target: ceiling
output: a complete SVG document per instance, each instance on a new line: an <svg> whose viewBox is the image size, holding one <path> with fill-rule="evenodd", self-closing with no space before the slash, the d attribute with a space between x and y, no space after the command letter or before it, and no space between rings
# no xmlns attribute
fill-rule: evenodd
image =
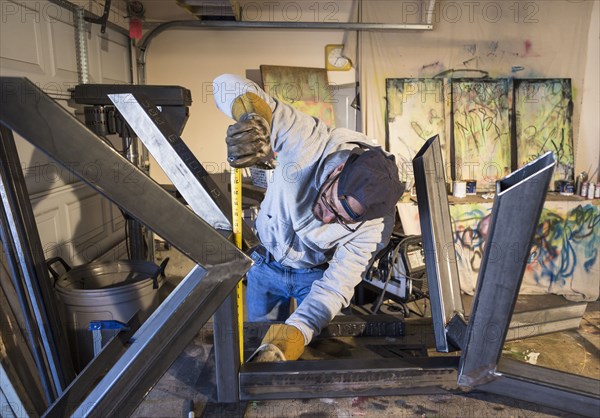
<svg viewBox="0 0 600 418"><path fill-rule="evenodd" d="M165 22L177 20L236 20L236 11L238 16L240 9L237 0L133 0L126 0L128 4L139 3L134 5L138 7L140 2L143 6L144 14L144 20L147 22Z"/></svg>
<svg viewBox="0 0 600 418"><path fill-rule="evenodd" d="M354 2L349 0L322 1L290 0L265 1L247 0L117 0L130 5L142 5L144 12L143 20L147 23L159 23L180 20L224 21L242 21L254 23L261 22L276 23L274 22L295 23L303 22L312 24L325 23L336 23L347 22ZM418 1L436 1L434 0L414 0Z"/></svg>

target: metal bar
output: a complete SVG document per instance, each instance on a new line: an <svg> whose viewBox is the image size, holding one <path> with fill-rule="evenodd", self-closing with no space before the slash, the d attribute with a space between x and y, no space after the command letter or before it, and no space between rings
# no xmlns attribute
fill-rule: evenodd
<svg viewBox="0 0 600 418"><path fill-rule="evenodd" d="M318 339L344 337L386 337L395 338L405 336L405 322L403 318L382 314L376 314L374 315L340 315L333 318L321 331L314 339ZM244 335L257 338L262 338L273 323L274 322L244 322ZM423 321L429 325L427 320Z"/></svg>
<svg viewBox="0 0 600 418"><path fill-rule="evenodd" d="M23 314L28 320L28 331L32 331L31 346L44 386L48 403L52 402L63 390L75 376L74 370L66 334L61 324L51 281L46 267L43 250L21 167L12 131L0 124L0 196L2 201L3 221L1 236L6 251L10 251L9 259L13 283L18 291Z"/></svg>
<svg viewBox="0 0 600 418"><path fill-rule="evenodd" d="M413 159L413 166L417 196L419 214L426 265L427 280L430 296L432 317L437 351L448 352L457 348L448 343L446 335L446 326L455 314L464 317L464 312L461 295L457 264L448 203L444 165L439 138L437 134L426 142Z"/></svg>
<svg viewBox="0 0 600 418"><path fill-rule="evenodd" d="M372 31L422 30L433 30L433 24L409 24L387 23L363 23L341 22L297 22L275 21L221 21L199 20L193 20L189 21L174 21L163 23L144 36L139 48L143 51L147 49L151 40L159 34L169 29L180 27L203 29L302 29L335 30ZM145 57L142 56L142 62L145 62Z"/></svg>
<svg viewBox="0 0 600 418"><path fill-rule="evenodd" d="M446 333L448 342L454 347L461 349L464 347L464 341L466 334L467 324L464 318L460 315L454 315L446 326Z"/></svg>
<svg viewBox="0 0 600 418"><path fill-rule="evenodd" d="M2 343L3 357L0 362L4 364L4 371L21 402L25 406L25 410L40 416L47 406L39 375L26 337L22 331L28 328L23 326L24 322L18 299L10 276L4 267L5 261L4 257L0 263L0 339ZM0 386L3 386L4 378L0 378Z"/></svg>
<svg viewBox="0 0 600 418"><path fill-rule="evenodd" d="M139 316L137 314L128 322L129 330L114 335L106 345L101 350L98 355L93 358L63 393L46 411L43 416L45 418L61 418L70 416L74 411L91 391L98 380L106 374L107 366L113 364L117 358L119 358L127 348L130 339L139 328L140 324Z"/></svg>
<svg viewBox="0 0 600 418"><path fill-rule="evenodd" d="M48 0L48 1L74 13L81 6L78 4L76 4L67 0ZM127 37L129 37L129 31L125 28L118 25L109 20L106 22L106 26ZM86 10L84 13L84 17L91 20L94 19L101 19L101 17Z"/></svg>
<svg viewBox="0 0 600 418"><path fill-rule="evenodd" d="M141 91L129 94L109 94L109 98L165 172L186 201L194 211L216 229L222 229L231 230L231 201L221 190L184 142L161 114L150 98ZM247 224L243 223L242 235L248 248L258 244L257 238Z"/></svg>
<svg viewBox="0 0 600 418"><path fill-rule="evenodd" d="M87 44L87 32L85 18L84 19L85 11L84 7L77 7L73 14L75 30L75 38L77 71L78 81L81 84L87 84L89 81L89 64Z"/></svg>
<svg viewBox="0 0 600 418"><path fill-rule="evenodd" d="M231 223L225 214L225 210L216 203L218 199L227 199L214 183L210 185L204 183L210 177L188 147L169 125L147 95L139 93L133 94L126 94L109 94L108 96L116 108L166 173L195 213L201 217L215 229L231 230ZM230 203L226 210L230 211Z"/></svg>
<svg viewBox="0 0 600 418"><path fill-rule="evenodd" d="M242 362L240 358L237 303L235 293L231 293L223 302L213 317L214 334L214 343L216 378L217 388L217 398L220 403L231 403L238 402L239 398L239 381L238 377L239 367Z"/></svg>
<svg viewBox="0 0 600 418"><path fill-rule="evenodd" d="M23 282L21 278L22 274L17 256L12 241L9 226L9 218L3 207L0 209L0 237L10 272L10 278L16 293L23 319L24 336L32 355L40 382L46 404L51 403L56 396L53 386L53 382L51 374L46 366L44 355L43 345L39 342L41 339L36 323L35 317L33 313L29 308L26 291Z"/></svg>
<svg viewBox="0 0 600 418"><path fill-rule="evenodd" d="M434 26L431 24L405 24L383 23L369 23L303 22L275 22L271 21L255 22L223 21L194 20L190 21L173 21L164 23L159 25L147 33L143 38L138 49L138 76L140 84L145 84L146 80L145 71L146 57L151 41L161 33L170 29L179 28L208 29L285 29L340 30L363 31L390 31L413 30L433 30Z"/></svg>
<svg viewBox="0 0 600 418"><path fill-rule="evenodd" d="M398 359L334 360L303 361L272 363L245 363L240 368L240 400L313 398L360 396L374 396L447 393L458 389L456 381L456 368L458 364L458 357L435 357L431 358Z"/></svg>
<svg viewBox="0 0 600 418"><path fill-rule="evenodd" d="M129 416L135 409L143 397L168 368L184 348L196 335L222 302L233 290L250 265L249 260L238 260L212 267L205 271L199 266L195 267L134 335L129 348L74 412L73 416L105 417L110 416Z"/></svg>
<svg viewBox="0 0 600 418"><path fill-rule="evenodd" d="M5 369L4 365L0 361L0 413L1 411L4 418L20 417L18 418L29 418L30 415L25 406L25 402L21 400L18 392ZM29 411L33 413L35 411Z"/></svg>
<svg viewBox="0 0 600 418"><path fill-rule="evenodd" d="M461 386L475 386L496 378L495 371L507 333L530 250L533 237L536 230L548 187L556 161L552 153L548 153L531 163L514 172L496 183L496 195L493 206L488 235L478 277L477 286L461 356L458 381Z"/></svg>
<svg viewBox="0 0 600 418"><path fill-rule="evenodd" d="M88 184L180 250L187 256L201 265L213 265L236 259L248 258L224 237L186 207L180 203L159 185L90 131L70 113L27 79L14 77L0 77L0 120L42 151L61 164L70 172Z"/></svg>
<svg viewBox="0 0 600 418"><path fill-rule="evenodd" d="M600 384L598 380L540 367L507 359L501 359L498 365L499 370L494 380L477 387L478 390L514 398L554 408L571 413L597 418L600 410Z"/></svg>

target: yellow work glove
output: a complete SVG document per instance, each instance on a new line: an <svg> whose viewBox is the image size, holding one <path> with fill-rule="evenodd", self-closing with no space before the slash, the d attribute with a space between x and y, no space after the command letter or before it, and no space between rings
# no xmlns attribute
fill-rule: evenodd
<svg viewBox="0 0 600 418"><path fill-rule="evenodd" d="M248 361L259 362L282 361L298 359L304 351L305 343L304 336L296 327L285 324L272 324L263 339L260 346Z"/></svg>
<svg viewBox="0 0 600 418"><path fill-rule="evenodd" d="M228 161L233 168L240 168L264 165L273 169L273 152L270 141L272 118L272 111L268 104L256 94L249 92L237 97L232 105L232 116L237 122L228 128L226 137Z"/></svg>

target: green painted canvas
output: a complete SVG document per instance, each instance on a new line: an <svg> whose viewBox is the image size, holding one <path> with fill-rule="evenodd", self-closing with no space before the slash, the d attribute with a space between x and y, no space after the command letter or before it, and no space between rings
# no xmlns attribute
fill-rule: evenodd
<svg viewBox="0 0 600 418"><path fill-rule="evenodd" d="M549 151L554 152L557 162L553 177L553 181L560 180L573 181L574 171L573 133L572 119L573 107L570 79L531 79L527 80L515 80L515 114L516 136L516 155L518 168Z"/></svg>
<svg viewBox="0 0 600 418"><path fill-rule="evenodd" d="M334 128L333 91L328 83L327 70L316 68L261 65L260 68L263 86L264 90L270 95L291 105L295 108L305 113L318 118L329 126Z"/></svg>
<svg viewBox="0 0 600 418"><path fill-rule="evenodd" d="M497 180L509 174L511 170L511 147L510 134L511 123L510 112L512 95L508 79L488 79L484 80L462 79L456 79L451 81L452 87L452 123L453 149L451 153L453 157L453 179L462 180L477 180L477 191L493 191Z"/></svg>

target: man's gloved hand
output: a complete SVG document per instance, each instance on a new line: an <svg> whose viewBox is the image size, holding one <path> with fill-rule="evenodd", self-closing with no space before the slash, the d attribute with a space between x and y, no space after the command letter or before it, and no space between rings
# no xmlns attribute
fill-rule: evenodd
<svg viewBox="0 0 600 418"><path fill-rule="evenodd" d="M270 132L271 128L269 122L257 113L245 113L236 124L229 126L226 139L229 164L235 168L240 168L249 167L268 160L272 157L272 151L270 143Z"/></svg>
<svg viewBox="0 0 600 418"><path fill-rule="evenodd" d="M248 361L257 362L266 362L277 361L296 360L301 356L304 351L305 343L304 336L296 327L285 324L275 324L270 327L262 341L260 347L251 356Z"/></svg>

